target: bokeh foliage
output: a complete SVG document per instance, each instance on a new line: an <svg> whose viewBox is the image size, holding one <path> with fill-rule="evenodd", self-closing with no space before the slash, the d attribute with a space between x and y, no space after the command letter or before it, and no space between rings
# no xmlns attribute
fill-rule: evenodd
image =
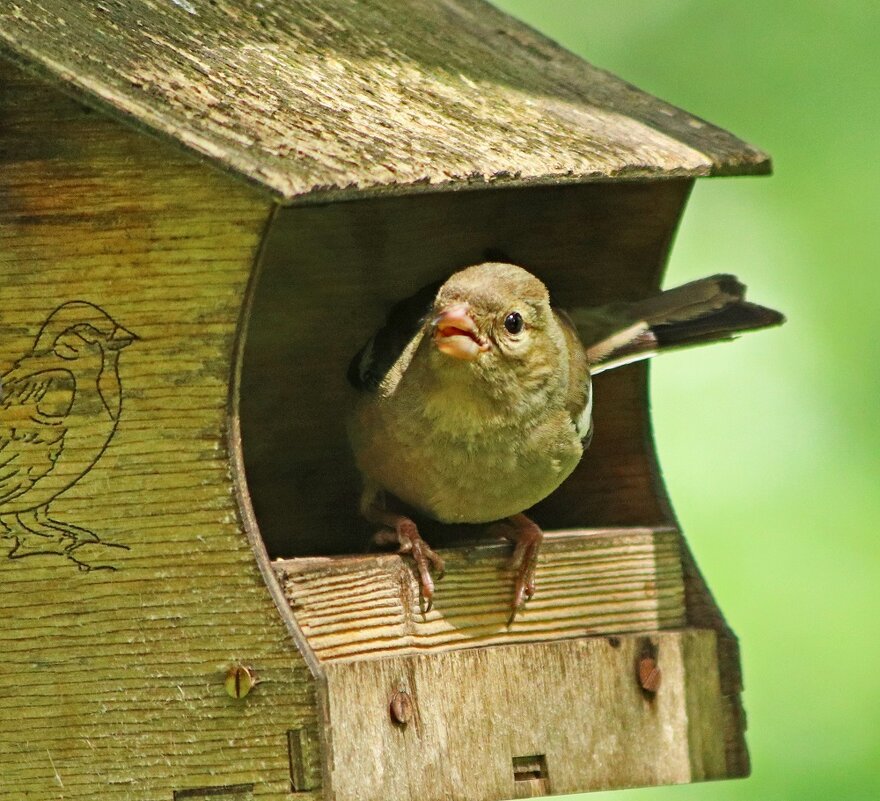
<svg viewBox="0 0 880 801"><path fill-rule="evenodd" d="M833 3L696 0L497 0L496 4L592 62L669 101L730 130L773 155L774 177L698 180L671 257L667 286L719 271L736 273L749 284L751 297L784 310L790 319L784 328L751 336L734 344L664 357L652 370L653 420L664 474L675 508L701 567L742 644L753 776L746 780L588 796L611 801L775 799L879 799L880 790L880 345L880 3L870 0Z"/></svg>

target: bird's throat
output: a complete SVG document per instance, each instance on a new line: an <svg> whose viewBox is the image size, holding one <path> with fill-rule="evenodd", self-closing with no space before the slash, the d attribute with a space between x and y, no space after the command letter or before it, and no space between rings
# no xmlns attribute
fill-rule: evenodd
<svg viewBox="0 0 880 801"><path fill-rule="evenodd" d="M114 421L118 420L121 409L121 385L118 373L118 355L108 353L105 358L105 362L98 377L97 386L103 403L109 415Z"/></svg>

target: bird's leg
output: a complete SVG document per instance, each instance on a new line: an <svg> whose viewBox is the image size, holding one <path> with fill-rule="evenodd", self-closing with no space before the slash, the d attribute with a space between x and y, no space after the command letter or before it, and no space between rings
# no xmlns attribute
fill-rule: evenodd
<svg viewBox="0 0 880 801"><path fill-rule="evenodd" d="M543 538L543 533L540 527L524 514L520 513L507 518L493 526L492 530L515 543L514 551L511 562L511 568L516 571L516 576L511 614L508 620L508 626L512 623L519 609L535 594L535 576L538 555Z"/></svg>
<svg viewBox="0 0 880 801"><path fill-rule="evenodd" d="M76 525L57 520L49 516L48 507L17 513L14 517L17 533L15 546L9 554L10 558L20 558L32 555L58 554L67 558L83 571L100 570L116 570L115 566L106 562L120 550L129 550L128 546L103 542L94 532Z"/></svg>
<svg viewBox="0 0 880 801"><path fill-rule="evenodd" d="M381 545L395 544L399 546L399 553L410 553L415 563L419 574L421 595L425 602L425 612L430 611L433 599L434 585L431 575L431 568L437 573L437 579L442 578L444 571L444 560L426 544L420 535L416 525L409 517L381 508L374 498L361 506L363 513L367 520L385 527L374 535L374 542Z"/></svg>
<svg viewBox="0 0 880 801"><path fill-rule="evenodd" d="M39 523L32 511L13 513L5 516L4 525L8 532L14 532L15 544L9 554L10 558L21 558L26 556L35 555L53 554L64 555L68 545L65 541L68 535L54 528L48 529Z"/></svg>
<svg viewBox="0 0 880 801"><path fill-rule="evenodd" d="M33 511L33 521L49 530L59 532L73 540L71 547L75 547L86 542L100 542L99 537L93 532L85 528L53 519L49 515L47 507L41 507Z"/></svg>

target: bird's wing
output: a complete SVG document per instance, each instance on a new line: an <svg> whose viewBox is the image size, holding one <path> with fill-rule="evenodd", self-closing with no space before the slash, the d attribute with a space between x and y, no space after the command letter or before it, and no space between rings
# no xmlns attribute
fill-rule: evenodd
<svg viewBox="0 0 880 801"><path fill-rule="evenodd" d="M389 371L393 367L421 329L430 311L442 282L435 282L424 287L411 296L395 304L390 311L385 323L367 342L351 361L348 371L348 380L358 391L373 392L378 390Z"/></svg>
<svg viewBox="0 0 880 801"><path fill-rule="evenodd" d="M642 301L615 304L591 309L574 309L569 312L583 342L593 374L652 356L660 352L686 346L728 340L743 332L780 324L786 319L777 311L745 301L745 287L734 276L721 274L698 280L664 292Z"/></svg>
<svg viewBox="0 0 880 801"><path fill-rule="evenodd" d="M0 514L3 504L24 494L40 479L52 471L61 452L66 431L65 417L73 401L75 384L72 374L62 369L34 370L27 367L25 359L0 378L0 501Z"/></svg>
<svg viewBox="0 0 880 801"><path fill-rule="evenodd" d="M589 365L586 354L574 324L565 313L555 310L556 316L565 337L569 363L568 367L569 381L566 399L566 407L585 448L589 445L593 430L592 417L592 392Z"/></svg>

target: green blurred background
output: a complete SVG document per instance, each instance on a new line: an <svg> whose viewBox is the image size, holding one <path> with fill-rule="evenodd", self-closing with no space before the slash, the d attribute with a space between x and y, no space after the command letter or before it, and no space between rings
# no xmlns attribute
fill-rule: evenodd
<svg viewBox="0 0 880 801"><path fill-rule="evenodd" d="M680 521L713 592L741 641L753 776L745 780L589 795L616 801L760 799L880 799L880 427L877 423L880 385L880 2L775 2L699 0L496 0L496 4L595 64L746 139L774 156L774 177L698 180L673 251L666 280L669 286L714 272L733 272L745 280L753 298L783 310L790 319L784 328L753 335L732 345L667 356L652 367L653 420L664 475Z"/></svg>

